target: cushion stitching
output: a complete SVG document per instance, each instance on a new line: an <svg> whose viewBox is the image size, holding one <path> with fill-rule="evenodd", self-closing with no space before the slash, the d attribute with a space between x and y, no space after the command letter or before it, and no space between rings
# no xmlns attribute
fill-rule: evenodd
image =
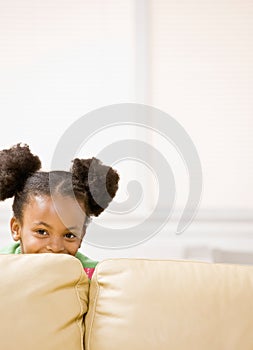
<svg viewBox="0 0 253 350"><path fill-rule="evenodd" d="M85 316L84 315L84 308L82 304L78 290L78 285L79 285L84 273L84 272L82 269L80 272L80 276L78 281L76 282L75 286L75 290L79 304L80 308L80 311L78 316L75 320L75 324L76 323L78 328L80 332L81 344L81 349L83 350L84 348L84 338L85 332L84 334L81 326L80 323L81 322L77 320L80 319L81 315ZM84 323L84 319L83 317L83 321Z"/></svg>
<svg viewBox="0 0 253 350"><path fill-rule="evenodd" d="M96 283L97 289L93 304L94 305L91 316L90 323L89 333L87 335L87 349L85 350L89 350L90 346L89 346L91 335L93 325L96 312L97 300L99 292L100 287L97 278L98 271L99 270L95 269L94 277L96 277L96 280L93 281ZM90 304L90 299L89 301L89 306ZM86 338L86 333L85 336Z"/></svg>

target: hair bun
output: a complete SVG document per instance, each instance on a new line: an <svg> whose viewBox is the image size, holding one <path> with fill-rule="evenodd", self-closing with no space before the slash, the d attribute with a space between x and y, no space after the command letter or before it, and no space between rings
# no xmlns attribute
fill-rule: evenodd
<svg viewBox="0 0 253 350"><path fill-rule="evenodd" d="M16 193L22 189L28 177L41 168L41 163L39 158L31 153L28 144L21 145L20 143L8 149L0 150L0 200L5 200L5 199L13 197Z"/></svg>
<svg viewBox="0 0 253 350"><path fill-rule="evenodd" d="M99 159L94 157L89 159L79 159L77 158L73 160L72 175L73 173L73 185L78 187L82 187L86 193L89 207L89 215L98 216L107 207L114 197L118 189L118 185L119 177L118 173L112 167L104 165Z"/></svg>

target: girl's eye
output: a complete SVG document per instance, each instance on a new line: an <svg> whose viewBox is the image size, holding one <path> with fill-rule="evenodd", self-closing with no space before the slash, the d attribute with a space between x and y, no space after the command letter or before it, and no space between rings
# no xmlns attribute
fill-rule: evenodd
<svg viewBox="0 0 253 350"><path fill-rule="evenodd" d="M67 237L65 238L72 239L77 237L72 233L68 233L64 236Z"/></svg>
<svg viewBox="0 0 253 350"><path fill-rule="evenodd" d="M47 233L48 232L42 229L35 231L40 235L46 235Z"/></svg>

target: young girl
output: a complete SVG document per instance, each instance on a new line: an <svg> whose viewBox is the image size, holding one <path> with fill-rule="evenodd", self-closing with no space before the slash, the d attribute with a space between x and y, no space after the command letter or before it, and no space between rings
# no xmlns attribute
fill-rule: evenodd
<svg viewBox="0 0 253 350"><path fill-rule="evenodd" d="M80 247L91 217L99 215L109 204L117 192L119 177L118 173L112 168L102 164L97 158L85 159L74 159L71 171L53 171L47 172L39 171L41 164L39 158L31 153L28 145L18 144L9 149L0 151L0 201L14 197L12 208L14 212L10 222L12 236L16 243L1 250L0 253L4 254L55 253L70 254L80 260L90 280L97 262L89 259L78 251ZM93 184L91 192L89 184Z"/></svg>

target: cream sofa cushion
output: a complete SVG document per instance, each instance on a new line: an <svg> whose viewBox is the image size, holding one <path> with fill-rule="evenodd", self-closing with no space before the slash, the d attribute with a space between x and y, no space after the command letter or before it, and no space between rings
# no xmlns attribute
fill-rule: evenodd
<svg viewBox="0 0 253 350"><path fill-rule="evenodd" d="M135 259L115 259L102 261L97 266L90 287L90 294L89 309L86 319L85 350L240 350L253 350L253 266L245 266L183 261L158 261Z"/></svg>
<svg viewBox="0 0 253 350"><path fill-rule="evenodd" d="M0 317L0 348L6 350L52 350L69 349L82 350L83 346L84 326L83 317L87 310L88 289L89 285L88 280L81 264L78 259L67 255L45 254L31 254L25 255L0 255L0 300L1 304Z"/></svg>

